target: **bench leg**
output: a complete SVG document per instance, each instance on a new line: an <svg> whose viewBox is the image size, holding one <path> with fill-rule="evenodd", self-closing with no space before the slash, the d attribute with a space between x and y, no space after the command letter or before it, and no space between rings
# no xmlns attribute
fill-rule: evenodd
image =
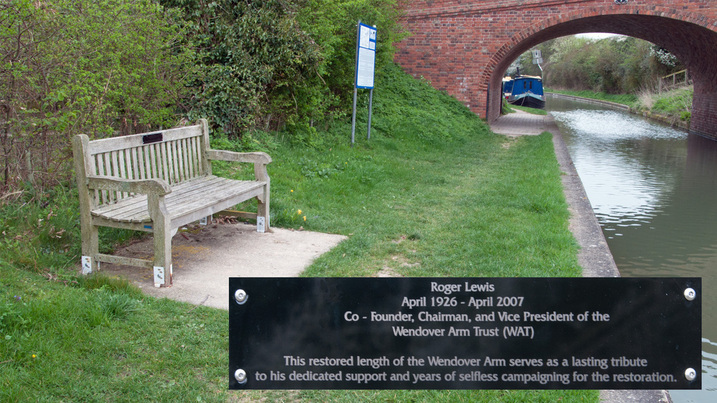
<svg viewBox="0 0 717 403"><path fill-rule="evenodd" d="M167 286L171 286L172 282L172 275L171 242L171 231L167 231L162 233L158 231L154 235L154 283L155 287Z"/></svg>
<svg viewBox="0 0 717 403"><path fill-rule="evenodd" d="M92 224L82 223L81 229L82 243L82 257L81 261L82 265L82 274L86 275L98 270L99 264L96 257L99 252L99 245L98 228Z"/></svg>
<svg viewBox="0 0 717 403"><path fill-rule="evenodd" d="M171 286L172 282L172 263L171 244L173 232L171 226L171 222L162 197L156 202L150 201L150 214L153 220L154 262L154 287ZM156 210L151 207L156 206Z"/></svg>
<svg viewBox="0 0 717 403"><path fill-rule="evenodd" d="M269 185L268 182L264 189L264 193L262 197L257 197L258 204L257 215L257 232L264 232L269 231L270 227L270 209L269 205L270 197Z"/></svg>
<svg viewBox="0 0 717 403"><path fill-rule="evenodd" d="M154 234L154 283L155 287L167 286L171 286L172 282L172 259L171 250L172 232L170 228L165 228L157 223Z"/></svg>

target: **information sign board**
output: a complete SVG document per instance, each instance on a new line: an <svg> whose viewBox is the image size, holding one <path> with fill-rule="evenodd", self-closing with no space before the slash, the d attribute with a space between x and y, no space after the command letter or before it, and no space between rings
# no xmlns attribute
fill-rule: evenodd
<svg viewBox="0 0 717 403"><path fill-rule="evenodd" d="M376 43L377 29L359 22L358 33L358 43L356 67L356 81L355 85L357 88L370 89L374 88L375 65Z"/></svg>
<svg viewBox="0 0 717 403"><path fill-rule="evenodd" d="M231 278L229 320L229 387L233 389L701 389L701 278Z"/></svg>

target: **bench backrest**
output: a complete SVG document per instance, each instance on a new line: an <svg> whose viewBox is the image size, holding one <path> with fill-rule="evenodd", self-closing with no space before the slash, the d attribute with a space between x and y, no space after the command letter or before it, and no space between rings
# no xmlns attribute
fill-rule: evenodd
<svg viewBox="0 0 717 403"><path fill-rule="evenodd" d="M84 176L106 176L133 180L154 179L161 179L172 185L211 174L211 166L204 153L209 147L208 126L206 120L202 119L196 125L146 133L89 141L81 152L84 160ZM115 202L131 195L122 192L96 191L92 202L94 206Z"/></svg>

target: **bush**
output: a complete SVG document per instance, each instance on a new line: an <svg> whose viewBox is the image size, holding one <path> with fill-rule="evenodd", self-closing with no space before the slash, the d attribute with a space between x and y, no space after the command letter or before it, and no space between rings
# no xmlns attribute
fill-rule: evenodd
<svg viewBox="0 0 717 403"><path fill-rule="evenodd" d="M3 112L0 119L0 140L2 148L2 188L6 190L18 187L23 180L43 189L69 178L70 136L79 133L100 136L132 133L176 124L176 110L179 99L183 98L182 70L187 64L185 52L175 46L181 32L170 21L171 13L150 0L57 0L50 2L36 2L28 0L14 0L0 4L0 20L4 22L0 35L0 50L5 62L0 67L0 98Z"/></svg>
<svg viewBox="0 0 717 403"><path fill-rule="evenodd" d="M544 80L550 87L573 90L587 90L612 94L633 94L644 88L654 86L658 77L683 68L668 52L648 42L630 37L612 37L596 41L591 39L569 36L549 41L537 46L542 50L544 59L546 60ZM532 59L529 52L521 58L523 69L531 66L526 66Z"/></svg>
<svg viewBox="0 0 717 403"><path fill-rule="evenodd" d="M320 122L345 117L350 110L354 69L356 23L359 19L379 26L381 35L377 63L378 67L392 60L393 42L398 38L397 7L395 0L252 0L248 1L226 0L207 2L203 0L162 0L163 5L182 9L182 19L178 21L188 32L184 45L192 49L195 68L190 75L191 93L187 99L190 119L207 116L214 127L231 138L237 138L254 129L267 130L287 129L308 142L312 142L316 131L313 127Z"/></svg>

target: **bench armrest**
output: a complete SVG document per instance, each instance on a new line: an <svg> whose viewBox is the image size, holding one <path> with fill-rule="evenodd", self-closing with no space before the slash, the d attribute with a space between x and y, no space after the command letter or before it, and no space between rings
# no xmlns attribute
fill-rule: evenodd
<svg viewBox="0 0 717 403"><path fill-rule="evenodd" d="M268 154L263 152L244 152L244 153L221 150L208 149L206 153L207 158L211 160L218 160L234 162L241 162L259 164L268 164L273 161Z"/></svg>
<svg viewBox="0 0 717 403"><path fill-rule="evenodd" d="M270 156L263 152L246 152L244 153L220 150L207 149L206 154L207 159L235 162L254 163L255 178L260 181L270 182L266 167L272 160Z"/></svg>
<svg viewBox="0 0 717 403"><path fill-rule="evenodd" d="M158 196L164 196L172 191L171 187L166 181L157 179L131 180L114 177L89 176L87 179L87 184L90 189L116 191L141 194L154 194Z"/></svg>

